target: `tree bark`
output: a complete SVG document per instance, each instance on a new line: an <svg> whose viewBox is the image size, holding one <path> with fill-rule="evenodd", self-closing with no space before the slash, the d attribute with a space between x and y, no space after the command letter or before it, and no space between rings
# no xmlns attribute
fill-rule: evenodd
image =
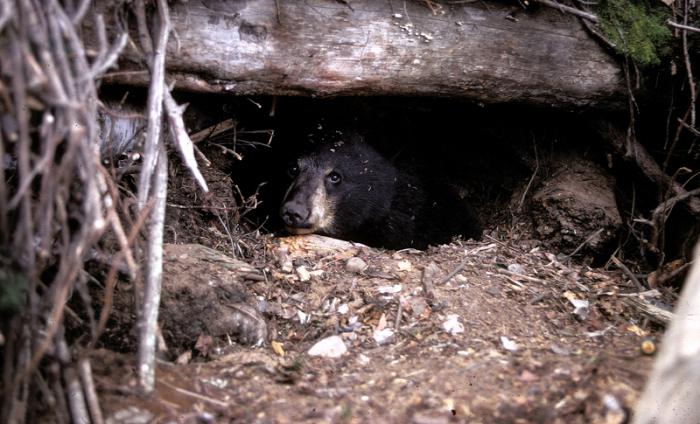
<svg viewBox="0 0 700 424"><path fill-rule="evenodd" d="M638 403L633 420L633 424L658 424L697 423L700 415L700 344L700 243L695 248L694 262L674 311L674 318L663 339L661 348L645 391Z"/></svg>
<svg viewBox="0 0 700 424"><path fill-rule="evenodd" d="M167 67L170 80L175 82L177 88L202 92L223 92L237 94L338 96L343 95L420 95L461 97L483 102L509 102L577 108L588 107L621 109L625 107L623 79L617 64L587 33L576 17L548 8L524 12L518 6L479 2L444 6L435 14L421 2L399 0L342 2L330 0L287 1L264 0L232 1L203 0L198 2L176 2L172 4L171 17L174 33L168 42ZM146 85L149 77L135 51L129 49L122 58L121 69L108 75L106 82ZM108 17L109 1L98 3Z"/></svg>

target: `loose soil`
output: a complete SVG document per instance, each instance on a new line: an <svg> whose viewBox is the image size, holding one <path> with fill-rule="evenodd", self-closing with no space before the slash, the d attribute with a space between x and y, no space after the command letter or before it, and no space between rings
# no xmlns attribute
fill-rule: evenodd
<svg viewBox="0 0 700 424"><path fill-rule="evenodd" d="M238 190L227 173L214 166L202 168L213 192L202 197L186 171L175 165L170 169L163 290L159 321L166 347L160 351L155 392L148 396L138 394L135 361L136 344L132 286L123 282L117 285L112 313L100 349L90 352L101 403L109 423L169 422L409 422L416 423L477 422L626 423L652 367L653 357L642 353L641 343L658 340L662 329L629 301L639 291L626 275L577 263L570 256L582 238L592 239L589 228L566 230L578 237L570 246L534 239L533 219L561 210L553 222L594 222L601 209L600 202L564 210L557 193L574 191L579 182L540 201L544 211L521 209L523 193L538 193L527 171L494 198L501 199L480 211L489 229L480 242L460 241L423 250L388 251L316 236L276 237L250 225L246 214L259 204L256 197ZM309 355L317 342L336 336L348 351L336 358ZM672 304L669 294L652 291L641 303ZM213 164L218 158L214 150L202 148ZM359 257L367 267L356 266Z"/></svg>
<svg viewBox="0 0 700 424"><path fill-rule="evenodd" d="M158 363L156 392L146 398L137 394L134 355L102 349L93 353L93 364L105 414L114 422L404 422L427 423L456 422L626 422L650 370L653 358L640 352L641 341L659 336L659 329L649 325L639 313L626 307L620 292L635 292L622 275L565 263L565 259L538 248L536 242L487 236L482 242L457 242L420 252L412 250L395 252L330 241L318 236L285 238L266 237L251 265L261 277L240 277L252 270L222 266L219 260L206 261L165 279L215 278L213 288L234 280L237 288L254 296L268 323L267 341L260 347L241 346L229 337L203 332L194 340L179 339L168 347L175 362L164 360ZM196 321L203 311L197 301L183 301L178 314L160 313L162 325L172 330L174 318L183 326ZM340 335L348 351L338 358L313 357L307 353L315 343L331 335ZM193 256L180 246L166 245L166 269ZM346 270L348 258L360 257L368 268ZM576 310L576 301L589 301L588 307ZM223 305L234 301L218 296ZM116 297L129 298L127 289Z"/></svg>

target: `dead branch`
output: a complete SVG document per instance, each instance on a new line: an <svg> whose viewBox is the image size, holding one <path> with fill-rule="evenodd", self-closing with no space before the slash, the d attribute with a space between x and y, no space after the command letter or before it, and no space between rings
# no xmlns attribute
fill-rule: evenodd
<svg viewBox="0 0 700 424"><path fill-rule="evenodd" d="M644 287L636 277L632 271L623 263L617 257L613 255L610 259L617 267L625 273L635 285L637 289L641 291L645 289Z"/></svg>
<svg viewBox="0 0 700 424"><path fill-rule="evenodd" d="M649 180L657 185L662 191L669 190L676 196L682 196L686 203L690 212L697 216L700 216L700 199L692 196L687 196L687 191L680 184L664 173L657 163L644 147L634 138L629 139L618 129L608 122L604 123L600 122L597 128L603 139L608 141L616 154L626 160L634 163L638 168Z"/></svg>
<svg viewBox="0 0 700 424"><path fill-rule="evenodd" d="M694 80L690 57L688 50L687 29L683 29L681 32L683 53L684 55L684 60L689 87L690 95L690 126L694 128L696 120L696 111L695 107L696 101L696 85ZM684 11L684 26L688 25L689 14L688 10L690 6L688 0L684 0L683 13Z"/></svg>
<svg viewBox="0 0 700 424"><path fill-rule="evenodd" d="M583 11L570 6L564 5L552 0L534 0L534 2L562 11L564 13L568 13L595 23L599 21L598 17L595 14Z"/></svg>
<svg viewBox="0 0 700 424"><path fill-rule="evenodd" d="M157 322L161 288L163 253L163 237L165 214L165 207L167 192L167 154L164 146L161 142L158 156L153 191L155 202L154 209L149 224L148 247L148 261L146 265L146 278L140 317L138 325L139 329L139 343L138 354L140 388L146 393L152 392L155 385L155 361Z"/></svg>
<svg viewBox="0 0 700 424"><path fill-rule="evenodd" d="M194 154L194 145L186 131L182 116L185 106L179 106L172 97L169 90L166 90L164 94L164 102L167 113L167 117L169 121L170 125L172 140L177 147L181 155L184 164L190 171L204 192L208 192L207 184L198 167Z"/></svg>
<svg viewBox="0 0 700 424"><path fill-rule="evenodd" d="M84 389L86 401L90 414L93 424L103 424L104 422L92 374L92 371L90 363L88 359L82 359L79 361L78 368L81 382Z"/></svg>
<svg viewBox="0 0 700 424"><path fill-rule="evenodd" d="M146 37L142 37L142 48L147 52L153 50L153 57L147 57L150 65L151 79L147 104L147 118L146 139L144 147L144 157L141 172L139 176L138 192L137 196L139 211L145 207L146 201L151 192L150 188L153 180L153 175L159 150L158 146L161 141L162 115L164 93L165 89L165 61L166 47L170 29L170 22L166 3L159 0L157 4L159 23L158 34L155 45L150 45L145 41ZM141 1L140 6L136 12L140 22L145 20L145 10Z"/></svg>
<svg viewBox="0 0 700 424"><path fill-rule="evenodd" d="M695 27L687 25L677 23L670 20L667 20L667 24L672 27L685 30L687 31L696 32L700 33L700 28Z"/></svg>
<svg viewBox="0 0 700 424"><path fill-rule="evenodd" d="M630 297L625 297L623 301L628 306L632 308L636 311L642 314L657 324L667 326L673 320L673 313L670 312L651 304L639 296L634 296Z"/></svg>

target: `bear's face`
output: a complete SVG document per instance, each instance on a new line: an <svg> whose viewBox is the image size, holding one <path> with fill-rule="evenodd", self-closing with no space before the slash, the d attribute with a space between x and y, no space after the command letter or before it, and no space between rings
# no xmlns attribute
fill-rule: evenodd
<svg viewBox="0 0 700 424"><path fill-rule="evenodd" d="M341 142L322 146L310 154L302 157L290 165L288 172L292 181L284 197L280 213L286 228L290 233L297 234L317 233L344 238L351 237L379 220L389 212L395 188L396 172L393 166L371 147L361 142L354 141L347 143Z"/></svg>

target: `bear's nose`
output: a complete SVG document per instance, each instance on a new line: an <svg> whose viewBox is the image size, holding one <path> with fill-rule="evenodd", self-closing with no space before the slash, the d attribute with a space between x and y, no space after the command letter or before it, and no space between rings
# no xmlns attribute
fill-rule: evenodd
<svg viewBox="0 0 700 424"><path fill-rule="evenodd" d="M290 227L298 227L302 225L306 220L308 216L308 212L304 206L297 202L288 202L284 204L281 212L282 218L285 224Z"/></svg>

